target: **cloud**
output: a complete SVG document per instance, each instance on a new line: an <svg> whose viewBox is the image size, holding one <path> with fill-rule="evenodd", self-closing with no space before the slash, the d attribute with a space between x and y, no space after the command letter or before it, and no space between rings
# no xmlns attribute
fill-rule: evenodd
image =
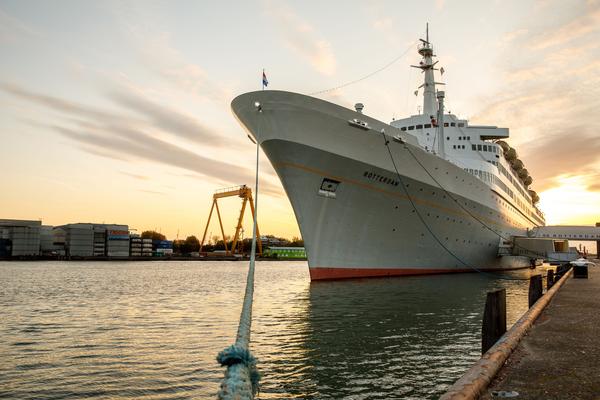
<svg viewBox="0 0 600 400"><path fill-rule="evenodd" d="M0 89L14 96L68 115L97 120L107 119L108 120L116 118L120 120L126 119L125 117L116 113L107 112L93 107L83 105L56 97L33 92L19 86L7 83L0 83Z"/></svg>
<svg viewBox="0 0 600 400"><path fill-rule="evenodd" d="M13 84L0 83L0 89L12 95L71 117L83 118L82 125L87 121L94 121L95 125L99 124L118 123L124 125L158 128L171 135L201 144L222 147L230 147L235 143L209 128L193 118L175 110L163 104L159 104L132 92L127 92L122 89L115 90L109 94L109 98L121 109L125 108L135 112L137 116L104 110L51 96L33 92Z"/></svg>
<svg viewBox="0 0 600 400"><path fill-rule="evenodd" d="M600 192L600 174L595 174L597 175L593 175L593 182L590 182L591 180L592 179L588 180L588 183L587 188L589 191Z"/></svg>
<svg viewBox="0 0 600 400"><path fill-rule="evenodd" d="M135 179L142 180L144 181L149 180L149 177L144 175L130 173L123 171L119 171L120 174L131 177Z"/></svg>
<svg viewBox="0 0 600 400"><path fill-rule="evenodd" d="M158 191L148 190L142 189L138 189L139 192L141 192L154 195L162 195L162 196L166 195L166 193Z"/></svg>
<svg viewBox="0 0 600 400"><path fill-rule="evenodd" d="M334 75L336 68L336 60L332 50L330 42L322 38L310 24L301 18L288 6L282 2L266 1L268 12L272 16L277 28L283 38L286 45L296 53L310 63L313 68L324 75Z"/></svg>
<svg viewBox="0 0 600 400"><path fill-rule="evenodd" d="M541 141L530 143L523 154L526 159L528 168L536 180L535 186L541 190L552 186L554 177L566 174L575 175L585 175L594 169L594 165L600 160L600 138L591 126L572 126L565 130L560 130ZM569 133L569 131L578 133L575 135Z"/></svg>
<svg viewBox="0 0 600 400"><path fill-rule="evenodd" d="M38 127L50 128L71 141L79 148L91 154L129 162L143 160L186 170L204 178L225 185L249 183L254 181L253 169L214 159L180 146L169 140L157 137L156 133L163 133L159 128L168 129L175 136L189 139L196 135L203 139L201 144L224 144L223 140L217 140L216 134L208 133L194 121L186 118L180 114L167 109L159 110L155 104L146 100L122 93L111 96L118 104L135 111L148 118L151 122L135 117L114 113L58 98L37 93L12 85L0 84L0 89L28 102L59 112L67 117L64 122L51 125L36 123ZM266 194L281 195L281 187L265 179L263 186ZM181 116L181 121L176 120Z"/></svg>
<svg viewBox="0 0 600 400"><path fill-rule="evenodd" d="M513 44L514 41L519 38L527 34L528 34L529 30L525 28L521 28L506 33L501 37L498 43L501 47L502 47Z"/></svg>
<svg viewBox="0 0 600 400"><path fill-rule="evenodd" d="M472 119L476 123L496 124L511 127L511 144L515 146L526 167L534 178L533 188L540 191L549 189L556 185L557 179L565 174L579 176L600 176L600 137L597 132L597 113L600 107L600 36L591 37L591 32L598 32L600 14L595 3L572 8L575 15L568 20L557 23L550 18L527 19L527 28L515 29L513 37L522 37L526 32L545 31L526 41L513 41L500 56L500 62L504 61L501 90L481 102L486 106ZM551 14L555 11L551 6L541 11ZM589 34L589 40L571 41L576 38L580 39ZM537 25L530 21L539 21Z"/></svg>
<svg viewBox="0 0 600 400"><path fill-rule="evenodd" d="M250 182L253 177L249 170L238 166L205 157L161 139L156 138L142 131L117 125L110 125L105 128L99 127L96 131L80 130L54 125L53 129L73 141L117 155L126 156L130 159L137 159L151 161L172 166L191 171L214 180L226 182Z"/></svg>
<svg viewBox="0 0 600 400"><path fill-rule="evenodd" d="M543 33L532 38L531 42L531 48L539 50L564 44L583 37L590 33L600 30L600 10L599 3L590 1L585 8L583 13L565 24L554 29L548 29Z"/></svg>
<svg viewBox="0 0 600 400"><path fill-rule="evenodd" d="M269 195L273 197L285 197L285 193L281 185L273 185L269 179L265 179L264 172L259 174L259 191L261 194L265 194ZM180 176L196 180L205 180L204 176L193 173L186 173L177 175ZM249 185L254 192L254 184Z"/></svg>
<svg viewBox="0 0 600 400"><path fill-rule="evenodd" d="M138 54L143 60L145 67L157 76L165 80L171 85L187 95L193 95L199 100L203 101L208 100L220 102L228 102L233 96L232 91L220 82L216 85L215 80L211 80L206 71L198 65L188 61L186 56L174 46L170 32L157 32L157 27L160 23L158 21L142 23L139 22L148 19L147 15L140 15L136 12L120 10L116 12L116 18L124 27Z"/></svg>
<svg viewBox="0 0 600 400"><path fill-rule="evenodd" d="M0 43L18 43L20 38L25 37L31 37L38 38L42 36L39 33L27 24L6 12L0 8Z"/></svg>
<svg viewBox="0 0 600 400"><path fill-rule="evenodd" d="M386 31L391 29L393 26L393 21L391 17L384 17L376 19L373 23L373 27L378 30L382 31Z"/></svg>
<svg viewBox="0 0 600 400"><path fill-rule="evenodd" d="M141 116L147 118L152 125L162 129L167 132L194 142L216 146L220 146L231 145L231 141L227 140L201 123L196 119L175 110L169 108L164 105L156 103L146 98L121 91L115 91L108 96L116 103L137 113Z"/></svg>

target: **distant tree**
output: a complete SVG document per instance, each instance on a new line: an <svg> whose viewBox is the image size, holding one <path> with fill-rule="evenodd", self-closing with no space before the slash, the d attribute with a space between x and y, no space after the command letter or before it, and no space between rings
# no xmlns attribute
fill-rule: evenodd
<svg viewBox="0 0 600 400"><path fill-rule="evenodd" d="M185 241L183 240L174 240L173 243L173 252L176 254L184 254L183 247L185 243Z"/></svg>
<svg viewBox="0 0 600 400"><path fill-rule="evenodd" d="M296 236L294 236L289 244L290 247L304 247L304 241L300 238Z"/></svg>
<svg viewBox="0 0 600 400"><path fill-rule="evenodd" d="M142 232L141 237L143 239L149 239L161 241L162 240L166 240L166 236L158 232L149 230L150 231L146 231Z"/></svg>
<svg viewBox="0 0 600 400"><path fill-rule="evenodd" d="M185 240L184 248L186 249L185 253L198 252L200 249L200 242L197 237L192 235L193 236L188 236Z"/></svg>

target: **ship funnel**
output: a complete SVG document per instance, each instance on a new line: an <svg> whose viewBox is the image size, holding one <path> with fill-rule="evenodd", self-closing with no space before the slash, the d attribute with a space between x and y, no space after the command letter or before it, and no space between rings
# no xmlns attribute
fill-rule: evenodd
<svg viewBox="0 0 600 400"><path fill-rule="evenodd" d="M362 113L362 112L364 108L364 104L360 103L356 103L355 105L355 109L358 113Z"/></svg>

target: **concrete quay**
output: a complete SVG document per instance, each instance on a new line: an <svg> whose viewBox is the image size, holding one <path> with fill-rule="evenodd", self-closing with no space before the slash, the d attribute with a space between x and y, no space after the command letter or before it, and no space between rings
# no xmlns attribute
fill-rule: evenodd
<svg viewBox="0 0 600 400"><path fill-rule="evenodd" d="M530 399L600 399L600 264L589 267L589 279L569 278L542 312L528 332L518 344L480 399L487 400L503 398Z"/></svg>

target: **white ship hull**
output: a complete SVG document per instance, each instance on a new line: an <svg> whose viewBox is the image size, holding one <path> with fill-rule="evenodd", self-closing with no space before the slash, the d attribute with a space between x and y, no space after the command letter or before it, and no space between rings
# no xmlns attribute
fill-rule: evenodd
<svg viewBox="0 0 600 400"><path fill-rule="evenodd" d="M536 224L526 215L507 205L501 193L496 192L483 182L454 164L423 150L401 134L399 129L356 112L318 99L293 93L276 91L259 91L238 96L232 103L234 113L262 147L276 171L291 202L306 248L311 279L325 279L515 269L529 266L529 259L522 257L498 257L499 236L525 235L527 230ZM362 129L348 122L358 117L368 124L369 129ZM387 151L384 140L388 140L398 174ZM405 137L404 144L391 139L397 135Z"/></svg>

